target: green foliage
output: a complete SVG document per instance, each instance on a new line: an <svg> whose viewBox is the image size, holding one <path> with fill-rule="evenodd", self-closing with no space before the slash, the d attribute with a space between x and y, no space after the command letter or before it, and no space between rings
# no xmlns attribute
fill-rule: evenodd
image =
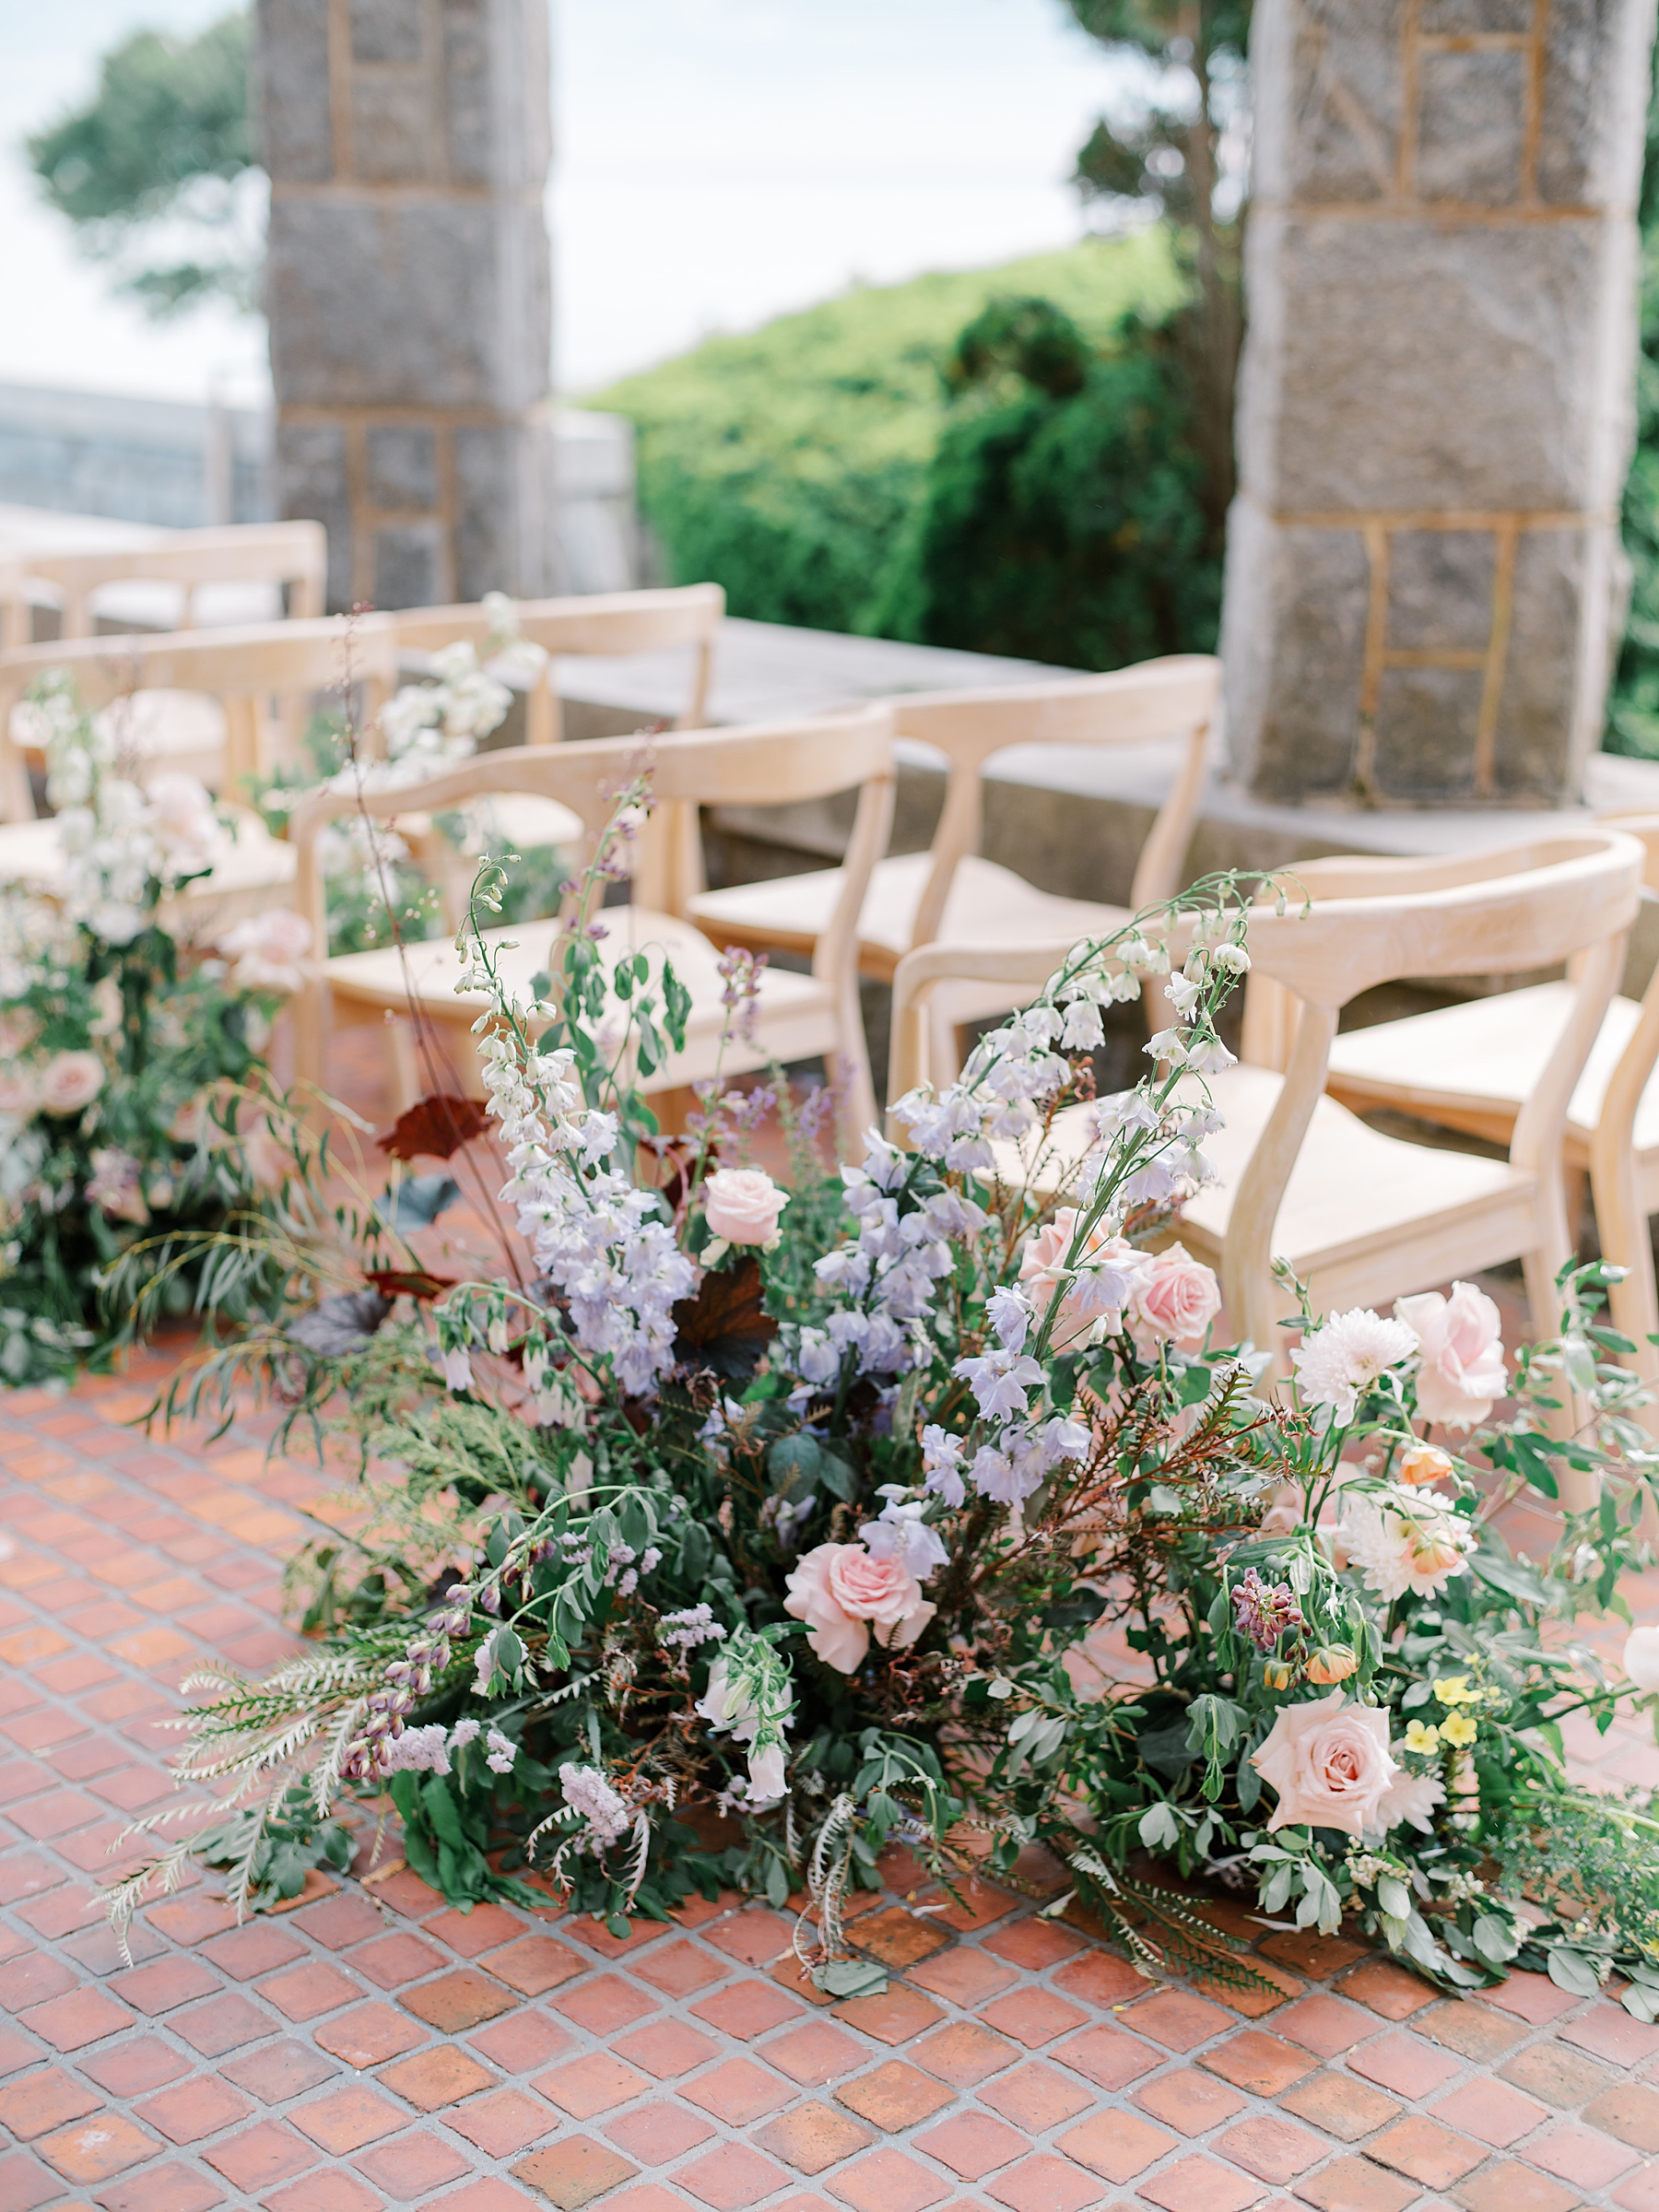
<svg viewBox="0 0 1659 2212"><path fill-rule="evenodd" d="M1637 446L1623 498L1621 535L1631 564L1631 605L1608 702L1607 749L1618 753L1659 759L1659 93L1657 89L1648 113L1646 152L1640 213L1641 241L1640 345L1636 371Z"/></svg>
<svg viewBox="0 0 1659 2212"><path fill-rule="evenodd" d="M972 273L927 275L898 287L857 289L806 312L776 319L753 335L713 338L686 356L593 395L593 404L627 415L638 429L640 500L677 580L722 582L735 615L851 632L870 628L881 578L899 535L922 496L930 463L950 412L943 370L959 331L1000 294L1041 294L1099 343L1133 310L1154 322L1174 309L1182 292L1166 233L1154 229Z"/></svg>
<svg viewBox="0 0 1659 2212"><path fill-rule="evenodd" d="M139 30L103 57L94 100L27 139L26 153L50 203L75 225L84 249L94 257L117 263L120 284L159 317L215 292L252 305L260 256L239 233L243 206L235 184L256 162L248 111L249 16L229 14L191 40ZM200 252L187 253L193 235Z"/></svg>
<svg viewBox="0 0 1659 2212"><path fill-rule="evenodd" d="M994 300L961 335L946 371L964 400L940 441L919 509L891 570L875 624L888 635L1093 669L1117 666L1167 653L1213 648L1219 620L1221 544L1204 515L1204 465L1190 434L1193 403L1186 368L1171 333L1129 318L1112 347L1097 353L1067 317L1045 300Z"/></svg>
<svg viewBox="0 0 1659 2212"><path fill-rule="evenodd" d="M309 1791L290 1787L275 1808L244 1808L199 1836L195 1845L207 1866L232 1871L243 1888L247 1903L270 1910L300 1895L309 1872L326 1864L342 1872L349 1865L354 1849L350 1830L345 1824L320 1815Z"/></svg>

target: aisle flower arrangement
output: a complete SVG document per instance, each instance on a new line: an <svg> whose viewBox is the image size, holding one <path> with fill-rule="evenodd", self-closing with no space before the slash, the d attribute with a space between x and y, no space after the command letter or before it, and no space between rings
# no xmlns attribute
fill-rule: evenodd
<svg viewBox="0 0 1659 2212"><path fill-rule="evenodd" d="M281 998L297 984L304 924L284 912L237 925L209 959L183 956L157 918L162 901L213 867L234 834L194 778L163 771L141 785L120 757L116 731L82 714L66 678L48 678L27 706L44 750L65 866L60 898L8 895L0 929L0 1378L10 1384L71 1377L82 1364L106 1365L126 1327L104 1297L114 1269L124 1268L129 1290L153 1280L152 1312L188 1312L202 1288L204 1251L196 1240L286 1170L257 1100L258 1056Z"/></svg>
<svg viewBox="0 0 1659 2212"><path fill-rule="evenodd" d="M801 1907L796 1945L821 1989L844 1995L881 1980L849 1943L843 1908L900 1840L949 1888L976 1870L1018 1885L1041 1845L1063 1885L1045 1910L1088 1913L1150 1973L1182 1968L1241 1988L1255 1971L1202 1909L1204 1877L1247 1888L1266 1917L1330 1931L1346 1917L1444 1988L1477 1987L1520 1960L1589 1990L1617 1968L1642 2018L1659 2003L1659 1828L1645 1803L1588 1798L1567 1777L1560 1723L1659 1697L1659 1636L1638 1634L1617 1679L1572 1639L1575 1620L1618 1606L1652 1465L1594 1268L1566 1277L1566 1333L1507 1368L1495 1308L1471 1285L1375 1312L1303 1313L1288 1379L1269 1385L1270 1347L1218 1347L1217 1281L1180 1243L1180 1206L1208 1176L1221 1007L1248 968L1247 909L1263 887L1218 878L1069 958L1033 1004L982 1040L948 1089L909 1096L856 1161L826 1177L798 1129L787 1190L751 1163L745 1101L713 1093L687 1138L663 1139L628 1075L655 1065L685 1019L684 992L657 954L606 959L595 908L645 794L634 788L580 886L538 1003L514 1003L482 928L500 907L502 870L482 870L461 947L482 991L487 1101L429 1101L395 1132L394 1153L497 1154L529 1265L478 1282L340 1270L308 1313L222 1347L170 1394L166 1414L229 1410L253 1382L285 1410L278 1447L303 1424L349 1433L361 1456L347 1515L294 1569L316 1649L257 1683L221 1671L196 1677L180 1779L208 1789L137 1825L168 1842L110 1899L117 1924L186 1865L204 1814L239 1906L293 1893L318 1855L345 1853L342 1810L463 1909L493 1895L660 1917L692 1890L736 1887ZM1563 1463L1598 1471L1602 1497L1540 1561L1510 1552L1495 1517L1523 1489L1553 1493ZM1173 1010L1132 1091L1093 1097L1103 1009L1157 979ZM748 977L735 956L728 996L740 1020Z"/></svg>

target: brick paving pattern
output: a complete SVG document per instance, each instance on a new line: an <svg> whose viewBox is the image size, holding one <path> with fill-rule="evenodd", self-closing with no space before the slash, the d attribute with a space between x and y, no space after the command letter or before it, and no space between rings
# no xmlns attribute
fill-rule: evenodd
<svg viewBox="0 0 1659 2212"><path fill-rule="evenodd" d="M1149 1985L1084 1930L1037 1917L1030 1900L979 1885L966 1911L925 1890L898 1854L887 1895L864 1900L854 1939L893 1972L887 1995L830 2004L801 1983L785 1916L730 1898L618 1941L590 1921L485 1906L463 1917L406 1871L342 1885L241 1927L199 1883L141 1913L125 1968L92 1900L123 1822L168 1797L166 1719L182 1673L210 1653L255 1669L294 1648L278 1617L277 1565L327 1485L314 1469L265 1465L258 1434L244 1427L199 1450L122 1427L147 1401L159 1361L126 1379L0 1397L1 1559L0 1950L0 2212L371 2211L410 2204L465 2212L599 2203L606 2212L1074 2211L1119 2202L1139 2212L1567 2212L1577 2204L1659 2212L1659 2030L1524 1974L1477 2001L1449 2001L1348 1939L1265 1931L1230 1902L1218 1910L1253 1939L1280 1994L1229 2003L1219 1992ZM1652 1783L1659 1770L1652 1740L1619 1726L1572 1745L1591 1777ZM1659 1577L1635 1594L1659 1618Z"/></svg>

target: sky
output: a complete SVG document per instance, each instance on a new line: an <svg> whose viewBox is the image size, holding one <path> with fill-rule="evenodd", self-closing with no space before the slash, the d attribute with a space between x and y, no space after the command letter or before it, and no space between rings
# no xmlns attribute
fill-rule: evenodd
<svg viewBox="0 0 1659 2212"><path fill-rule="evenodd" d="M1107 57L1077 29L1057 0L553 0L555 159L547 202L555 270L555 378L559 390L577 394L683 350L712 332L742 330L861 282L894 282L926 269L969 267L1070 242L1087 222L1066 176L1115 79ZM41 202L19 148L22 136L90 97L101 52L138 27L193 32L225 11L225 0L0 0L0 273L10 311L0 327L0 380L201 399L212 387L239 399L269 392L263 324L215 307L159 326L110 291L102 271L78 256L66 224Z"/></svg>

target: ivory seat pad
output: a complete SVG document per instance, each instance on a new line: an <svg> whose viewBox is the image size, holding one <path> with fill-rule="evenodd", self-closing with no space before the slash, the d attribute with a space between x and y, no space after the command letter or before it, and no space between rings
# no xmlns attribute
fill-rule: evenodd
<svg viewBox="0 0 1659 2212"><path fill-rule="evenodd" d="M1071 940L1111 934L1130 920L1128 910L1046 893L1006 867L971 854L958 864L939 931L940 942L1017 944ZM809 951L830 924L844 878L838 867L697 894L687 903L692 918L714 940ZM859 921L860 966L888 979L913 942L916 916L933 865L930 853L887 857L877 864ZM995 986L959 986L965 997L990 994L989 1011L1016 1003ZM937 994L955 1006L955 991Z"/></svg>
<svg viewBox="0 0 1659 2212"><path fill-rule="evenodd" d="M1436 1225L1455 1223L1466 1249L1469 1223L1489 1214L1494 1221L1494 1262L1517 1249L1505 1229L1515 1206L1530 1206L1535 1178L1503 1161L1406 1143L1374 1131L1333 1099L1320 1098L1280 1206L1271 1249L1318 1287L1322 1274L1350 1302L1405 1295L1445 1279L1432 1255L1414 1269L1394 1255L1414 1242L1428 1248ZM1173 1233L1196 1256L1218 1265L1240 1180L1280 1094L1283 1079L1273 1071L1241 1065L1210 1079L1210 1092L1227 1124L1203 1144L1220 1178L1187 1205ZM1064 1170L1081 1160L1089 1140L1091 1108L1077 1106L1057 1117L1053 1132L1054 1165L1035 1179L1034 1188L1057 1188ZM1011 1183L1024 1179L1014 1148L997 1146L999 1172ZM1367 1262L1384 1264L1376 1288L1363 1290Z"/></svg>
<svg viewBox="0 0 1659 2212"><path fill-rule="evenodd" d="M1433 1119L1435 1109L1489 1115L1496 1124L1511 1123L1540 1077L1571 1009L1571 985L1554 981L1348 1032L1335 1039L1329 1055L1329 1082L1345 1098L1390 1105ZM1582 1158L1598 1124L1606 1087L1641 1017L1637 1003L1622 996L1614 999L1571 1100L1568 1116L1569 1143ZM1659 1079L1657 1073L1645 1088L1636 1115L1634 1140L1638 1153L1659 1150Z"/></svg>
<svg viewBox="0 0 1659 2212"><path fill-rule="evenodd" d="M725 1018L717 949L690 924L647 909L618 907L604 909L601 955L608 968L636 950L665 951L694 1001L687 1027L687 1048L652 1076L643 1088L653 1089L685 1084L713 1073L735 1074L824 1053L835 1042L833 999L828 986L810 976L767 969L761 981L754 1047L735 1040L721 1053L719 1041ZM409 945L401 957L394 946L337 957L325 963L323 978L335 997L395 1012L406 1011L412 988L427 1017L469 1025L490 1003L484 991L455 992L462 964L450 939ZM527 1001L535 975L549 970L559 925L550 917L484 932L486 944L504 946L499 970L512 994Z"/></svg>
<svg viewBox="0 0 1659 2212"><path fill-rule="evenodd" d="M220 927L268 905L289 903L269 894L286 891L295 881L298 856L293 847L270 836L261 818L251 809L230 808L235 838L209 875L194 880L163 903L163 921L170 928L182 909L190 917L192 935L198 935L199 910L212 909L214 924ZM0 885L20 886L51 900L62 895L65 862L56 819L48 818L0 826Z"/></svg>
<svg viewBox="0 0 1659 2212"><path fill-rule="evenodd" d="M118 753L116 773L135 767L140 781L156 771L186 771L214 789L222 780L227 729L225 714L218 700L207 694L166 690L136 691L100 711L93 718L96 727L113 735ZM21 747L29 765L38 771L44 768L43 755L38 747ZM14 719L14 733L20 743L23 726Z"/></svg>

